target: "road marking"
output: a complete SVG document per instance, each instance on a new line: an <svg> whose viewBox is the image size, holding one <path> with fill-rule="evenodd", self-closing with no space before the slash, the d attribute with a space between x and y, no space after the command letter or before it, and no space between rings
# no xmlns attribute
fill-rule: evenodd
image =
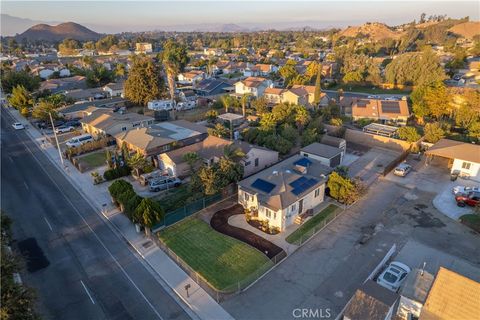
<svg viewBox="0 0 480 320"><path fill-rule="evenodd" d="M51 225L45 216L44 219L48 226L51 231L53 231L53 229Z"/></svg>
<svg viewBox="0 0 480 320"><path fill-rule="evenodd" d="M25 186L28 191L29 189L29 188L26 182L24 180L24 186Z"/></svg>
<svg viewBox="0 0 480 320"><path fill-rule="evenodd" d="M23 140L20 140L25 147L39 165L41 169L49 178L66 200L73 209L78 216L80 217L91 232L104 249L129 281L139 293L153 311L158 317L159 319L163 320L162 316L158 312L141 290L132 279L107 247L88 223L81 213L77 209L72 202L43 166L40 161L26 144ZM69 184L70 182L67 180Z"/></svg>
<svg viewBox="0 0 480 320"><path fill-rule="evenodd" d="M92 297L87 288L81 279L80 281L83 287L86 292L92 303L92 304L96 304L95 303Z"/></svg>

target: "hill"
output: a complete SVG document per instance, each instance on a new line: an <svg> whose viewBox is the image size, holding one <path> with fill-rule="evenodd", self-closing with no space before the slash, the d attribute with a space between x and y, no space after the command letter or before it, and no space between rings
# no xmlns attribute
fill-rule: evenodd
<svg viewBox="0 0 480 320"><path fill-rule="evenodd" d="M398 32L394 30L386 25L382 23L367 23L360 26L350 26L343 30L338 33L339 36L350 37L356 37L360 34L366 35L373 41L379 41L387 38L396 39L400 38L403 34L403 32Z"/></svg>
<svg viewBox="0 0 480 320"><path fill-rule="evenodd" d="M61 41L67 38L69 38L81 41L90 40L95 40L100 39L101 35L79 24L71 22L68 22L53 26L45 24L38 24L28 29L21 34L16 36L17 40L26 39L30 41L42 40L45 41Z"/></svg>
<svg viewBox="0 0 480 320"><path fill-rule="evenodd" d="M462 37L471 39L472 38L477 35L480 35L480 21L468 21L470 22L466 22L458 24L454 26L447 30Z"/></svg>

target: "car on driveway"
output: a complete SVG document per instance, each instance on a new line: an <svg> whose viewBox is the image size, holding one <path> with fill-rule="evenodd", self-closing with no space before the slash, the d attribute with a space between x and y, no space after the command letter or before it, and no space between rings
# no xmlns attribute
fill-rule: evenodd
<svg viewBox="0 0 480 320"><path fill-rule="evenodd" d="M56 128L55 127L55 131L57 134L62 133L70 132L76 129L72 126L61 126Z"/></svg>
<svg viewBox="0 0 480 320"><path fill-rule="evenodd" d="M14 123L13 122L12 127L16 130L20 130L25 129L25 126L22 124L18 122Z"/></svg>
<svg viewBox="0 0 480 320"><path fill-rule="evenodd" d="M392 261L389 265L380 275L377 279L376 283L392 291L397 292L403 282L408 274L412 270L408 266L403 263L396 261Z"/></svg>
<svg viewBox="0 0 480 320"><path fill-rule="evenodd" d="M465 207L466 205L474 207L475 206L479 206L480 204L480 192L476 191L471 191L467 193L464 193L456 194L455 199L458 207Z"/></svg>
<svg viewBox="0 0 480 320"><path fill-rule="evenodd" d="M473 191L480 192L480 186L475 186L471 187L465 186L454 186L456 187L452 188L452 193L455 195L461 193L467 193Z"/></svg>
<svg viewBox="0 0 480 320"><path fill-rule="evenodd" d="M157 192L161 190L165 190L171 188L180 186L182 182L181 180L175 177L166 177L159 179L153 180L149 182L149 187L150 191Z"/></svg>
<svg viewBox="0 0 480 320"><path fill-rule="evenodd" d="M398 176L405 177L412 169L412 168L409 164L405 163L402 163L395 168L393 173Z"/></svg>

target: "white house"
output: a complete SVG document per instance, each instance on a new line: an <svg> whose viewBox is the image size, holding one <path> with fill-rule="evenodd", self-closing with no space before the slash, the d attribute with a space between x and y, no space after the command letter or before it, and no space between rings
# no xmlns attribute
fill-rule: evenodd
<svg viewBox="0 0 480 320"><path fill-rule="evenodd" d="M426 155L430 157L430 162L432 157L440 157L448 160L448 166L450 169L452 174L455 173L461 176L469 177L471 180L480 181L480 145L462 142L446 139L441 139L426 151Z"/></svg>
<svg viewBox="0 0 480 320"><path fill-rule="evenodd" d="M43 69L38 71L38 75L43 79L47 79L51 76L52 76L55 71L54 70L45 68L46 69Z"/></svg>
<svg viewBox="0 0 480 320"><path fill-rule="evenodd" d="M183 84L193 85L201 81L206 78L206 76L205 72L198 70L191 70L191 71L179 74L178 77L178 83Z"/></svg>
<svg viewBox="0 0 480 320"><path fill-rule="evenodd" d="M106 85L103 87L103 91L106 92L109 97L123 97L124 95L124 84L123 82L119 82L117 83L110 83Z"/></svg>
<svg viewBox="0 0 480 320"><path fill-rule="evenodd" d="M136 43L135 49L135 53L139 54L140 53L152 53L153 51L152 44L150 43L146 43L146 42L144 43Z"/></svg>
<svg viewBox="0 0 480 320"><path fill-rule="evenodd" d="M148 102L147 107L148 109L153 110L168 110L166 111L172 110L175 106L175 102L169 99L164 99L166 100L153 100Z"/></svg>
<svg viewBox="0 0 480 320"><path fill-rule="evenodd" d="M314 208L324 201L324 193L327 176L333 169L323 165L317 160L307 158L300 155L296 155L285 160L255 174L243 180L238 183L238 202L254 216L261 220L267 220L270 227L277 228L282 231L294 223L297 218L301 218L303 214L309 210Z"/></svg>
<svg viewBox="0 0 480 320"><path fill-rule="evenodd" d="M247 77L245 80L239 81L235 83L235 96L241 96L245 94L250 94L257 98L263 96L266 89L273 86L272 81L264 78L258 77Z"/></svg>

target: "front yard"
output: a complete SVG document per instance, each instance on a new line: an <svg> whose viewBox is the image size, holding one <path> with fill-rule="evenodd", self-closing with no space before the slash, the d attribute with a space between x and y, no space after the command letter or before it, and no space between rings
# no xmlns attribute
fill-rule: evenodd
<svg viewBox="0 0 480 320"><path fill-rule="evenodd" d="M189 218L159 232L158 235L161 240L185 262L194 270L200 274L210 285L219 290L223 290L234 287L239 282L258 272L260 274L269 269L273 264L266 256L259 251L240 241L222 234L215 231L206 223L196 218Z"/></svg>
<svg viewBox="0 0 480 320"><path fill-rule="evenodd" d="M293 244L300 244L303 242L302 239L306 239L315 233L317 229L317 226L331 216L335 211L340 209L338 206L331 204L326 208L319 213L315 215L307 221L285 239L288 243Z"/></svg>
<svg viewBox="0 0 480 320"><path fill-rule="evenodd" d="M106 156L104 151L102 150L103 151L89 153L85 155L79 156L78 159L80 163L83 163L90 168L94 168L99 167L106 164Z"/></svg>

